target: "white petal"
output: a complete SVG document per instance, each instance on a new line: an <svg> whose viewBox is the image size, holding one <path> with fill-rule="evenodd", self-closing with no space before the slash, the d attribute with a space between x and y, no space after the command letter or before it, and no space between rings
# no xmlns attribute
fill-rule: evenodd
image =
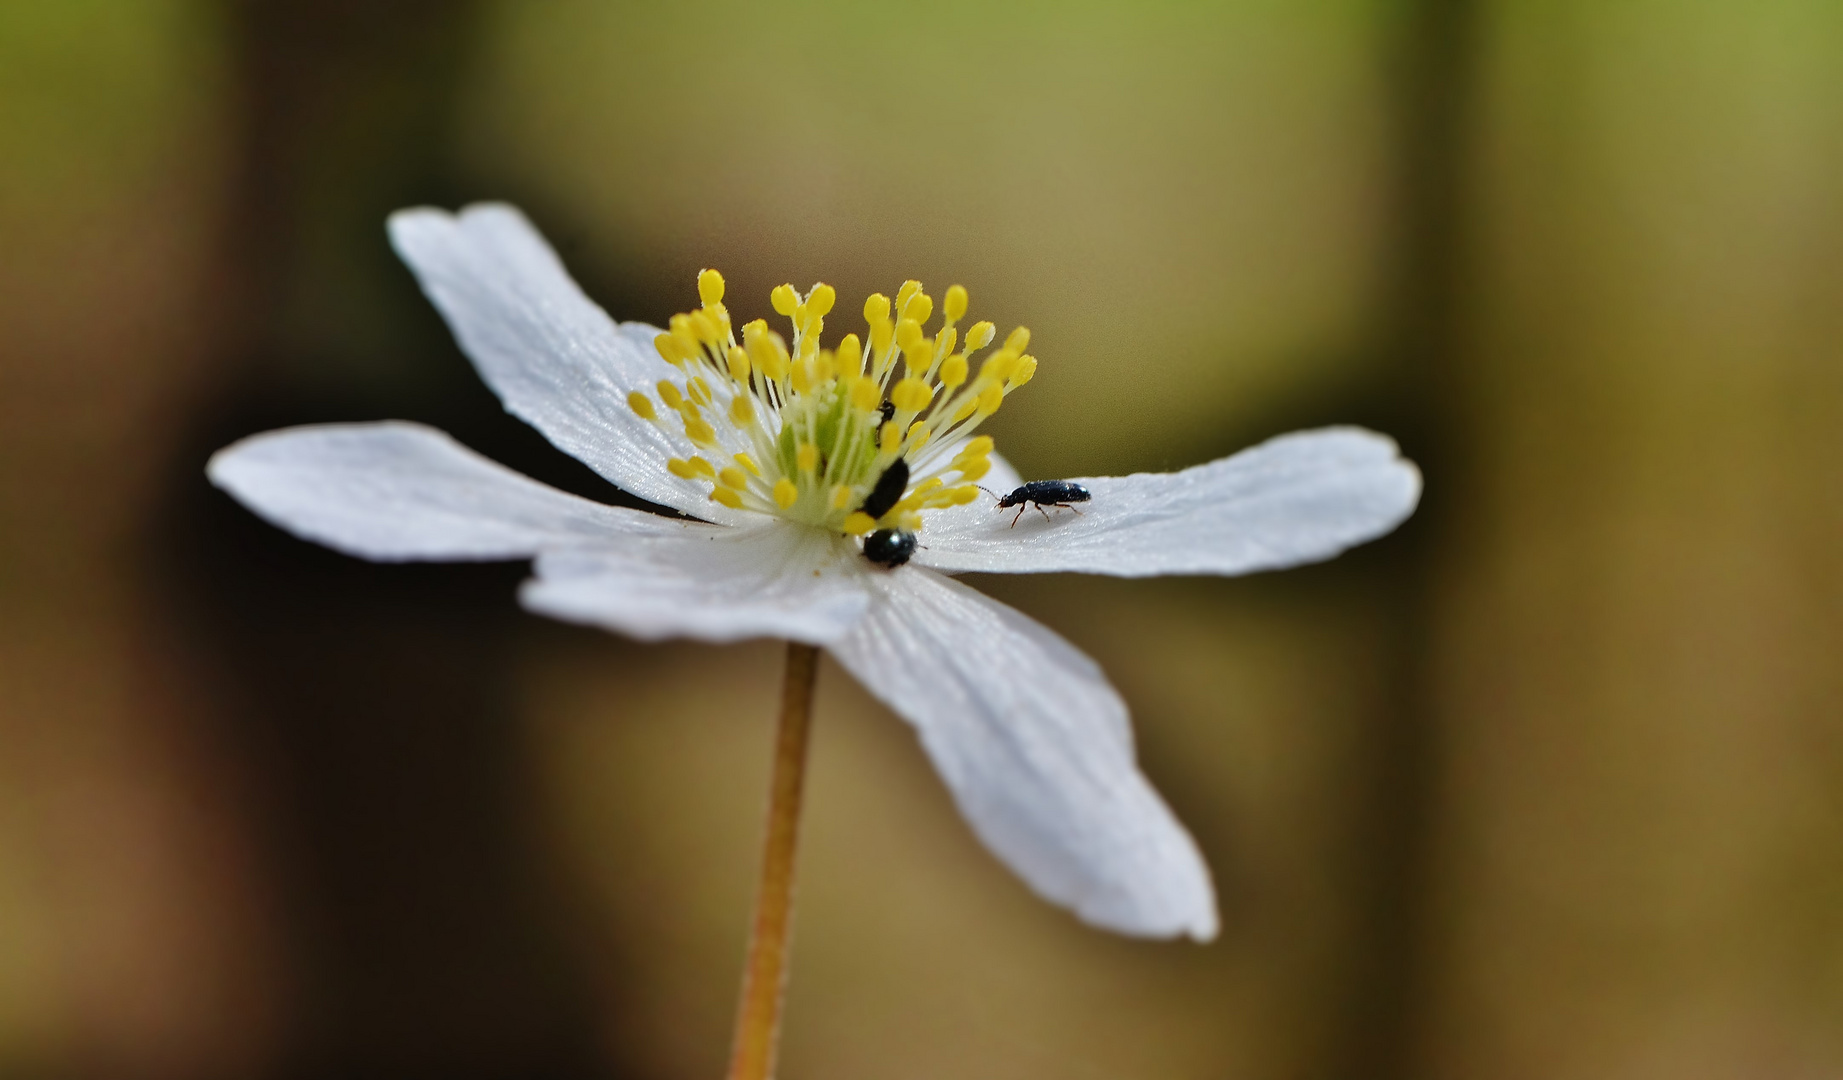
<svg viewBox="0 0 1843 1080"><path fill-rule="evenodd" d="M257 434L218 451L207 465L209 479L264 518L294 534L357 556L378 560L484 560L528 557L544 550L607 542L620 534L659 535L712 532L720 528L592 502L542 485L476 454L435 428L394 421L368 424L306 426Z"/></svg>
<svg viewBox="0 0 1843 1080"><path fill-rule="evenodd" d="M1213 938L1218 924L1209 874L1192 840L1136 766L1126 707L1095 664L1052 632L1017 612L940 575L911 567L871 577L878 595L869 612L851 633L829 647L838 660L894 711L915 725L925 748L977 835L1039 894L1076 912L1090 924L1133 935Z"/></svg>
<svg viewBox="0 0 1843 1080"><path fill-rule="evenodd" d="M543 554L536 562L537 576L522 586L520 599L529 610L561 619L600 626L643 639L686 637L718 642L768 636L824 645L838 638L860 619L870 602L866 565L855 547L834 536L803 526L777 522L750 529L714 529L699 537L623 538L616 547Z"/></svg>
<svg viewBox="0 0 1843 1080"><path fill-rule="evenodd" d="M638 324L619 325L581 292L549 245L521 213L507 205L481 203L454 215L428 208L399 211L388 220L391 240L451 327L459 343L508 410L535 427L552 442L628 492L697 517L736 525L752 517L707 501L705 488L670 475L664 463L690 451L632 412L626 396L636 389L652 394L657 381L679 375L650 344L658 330Z"/></svg>
<svg viewBox="0 0 1843 1080"><path fill-rule="evenodd" d="M1075 571L1133 577L1163 574L1237 574L1319 561L1392 530L1413 511L1421 491L1420 474L1387 437L1347 426L1283 435L1224 459L1176 473L1077 479L1093 496L1078 509L1023 510L998 510L984 503L980 514L927 518L914 562L947 571L1036 572Z"/></svg>
<svg viewBox="0 0 1843 1080"><path fill-rule="evenodd" d="M968 504L925 511L923 518L924 524L920 539L924 545L931 542L930 538L937 534L949 536L981 530L991 521L994 499L982 498ZM1015 489L1022 481L1015 467L995 451L989 457L991 468L978 482L990 492L1001 496ZM918 558L917 562L926 562L924 558ZM944 456L951 460L951 453Z"/></svg>

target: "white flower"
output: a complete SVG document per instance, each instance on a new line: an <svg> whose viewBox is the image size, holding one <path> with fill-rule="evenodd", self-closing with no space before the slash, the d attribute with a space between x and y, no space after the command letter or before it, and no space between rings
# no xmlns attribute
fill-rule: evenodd
<svg viewBox="0 0 1843 1080"><path fill-rule="evenodd" d="M1095 925L1134 935L1213 937L1218 925L1210 877L1193 841L1137 768L1127 710L1096 664L1047 628L945 576L959 572L1085 572L1127 576L1242 573L1321 560L1394 528L1418 502L1420 475L1388 439L1353 427L1294 433L1182 473L1078 479L1093 496L1077 513L996 510L972 482L1008 491L1021 481L972 429L1036 370L1021 329L973 366L997 335L989 322L958 332L966 292L949 289L935 335L922 333L934 305L916 283L867 303L868 348L851 335L832 351L818 346L833 290L775 289L774 307L795 321L792 347L757 321L735 334L714 272L699 277L704 307L660 329L614 321L584 295L535 229L512 207L483 204L457 215L421 208L391 218L391 239L505 407L624 490L700 521L603 505L548 488L470 452L439 431L405 422L300 427L253 436L218 452L207 469L211 480L267 519L300 536L370 560L536 560L519 599L532 611L642 637L727 641L768 635L823 647L917 733L976 834L1036 891ZM875 529L921 536L911 564L890 569L867 560L859 538ZM877 505L877 483L897 460L910 466L910 480Z"/></svg>

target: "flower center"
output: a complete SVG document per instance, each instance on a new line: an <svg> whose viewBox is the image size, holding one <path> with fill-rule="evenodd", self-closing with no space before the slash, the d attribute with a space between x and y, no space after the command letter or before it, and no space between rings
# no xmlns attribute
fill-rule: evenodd
<svg viewBox="0 0 1843 1080"><path fill-rule="evenodd" d="M709 500L857 537L879 529L918 532L924 511L971 502L980 494L975 482L989 470L993 440L971 433L1035 373L1037 361L1024 353L1030 334L1021 326L974 366L974 355L992 345L996 327L982 320L959 334L968 301L966 290L955 284L944 295L941 327L931 336L924 331L935 305L916 280L904 282L894 299L875 293L864 304L869 343L850 333L833 350L821 346L821 331L837 297L833 287L819 283L803 295L785 283L771 292L772 307L792 321L792 346L760 318L741 327L740 343L723 302L724 280L716 270L704 270L697 279L702 308L673 317L654 345L684 378L657 383L657 401L638 389L628 396L630 408L693 451L667 461L668 470L688 484L710 487Z"/></svg>

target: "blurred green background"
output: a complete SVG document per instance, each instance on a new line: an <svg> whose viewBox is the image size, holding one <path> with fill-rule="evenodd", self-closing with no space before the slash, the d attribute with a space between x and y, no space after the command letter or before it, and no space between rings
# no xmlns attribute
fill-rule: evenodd
<svg viewBox="0 0 1843 1080"><path fill-rule="evenodd" d="M204 456L237 436L284 423L402 417L438 424L485 453L574 492L620 497L497 408L383 242L383 215L398 206L503 197L522 204L613 314L658 321L693 304L699 267L723 268L737 313L766 314L769 287L825 279L854 299L909 278L970 288L976 317L1031 326L1042 371L993 432L1028 477L1183 467L1299 425L1358 422L1395 434L1429 479L1423 510L1396 535L1329 565L1240 581L977 580L1093 653L1133 705L1145 767L1202 843L1221 888L1225 933L1211 946L1131 942L1090 931L1033 898L971 839L907 731L833 666L823 667L784 1074L792 1078L1843 1078L1843 7L1830 0L1238 0L1228 3L594 3L587 0L15 0L0 5L0 1074L9 1077L712 1077L722 1071L750 898L780 652L774 645L648 647L523 616L511 596L522 567L373 567L289 539L206 486Z"/></svg>

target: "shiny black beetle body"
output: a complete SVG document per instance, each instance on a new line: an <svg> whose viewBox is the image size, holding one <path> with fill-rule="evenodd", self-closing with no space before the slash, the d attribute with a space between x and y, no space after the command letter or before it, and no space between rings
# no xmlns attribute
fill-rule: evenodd
<svg viewBox="0 0 1843 1080"><path fill-rule="evenodd" d="M866 558L873 563L893 569L909 561L917 546L916 536L912 533L887 529L880 529L867 536L862 550Z"/></svg>
<svg viewBox="0 0 1843 1080"><path fill-rule="evenodd" d="M1034 505L1048 521L1045 505L1069 509L1079 513L1072 504L1090 501L1092 497L1090 492L1081 485L1061 480L1039 480L1025 483L998 500L997 507L1002 508L1019 507L1012 524L1014 527L1026 508Z"/></svg>
<svg viewBox="0 0 1843 1080"><path fill-rule="evenodd" d="M859 509L873 519L882 518L900 500L907 487L910 473L906 459L898 458L887 467L861 505Z"/></svg>

